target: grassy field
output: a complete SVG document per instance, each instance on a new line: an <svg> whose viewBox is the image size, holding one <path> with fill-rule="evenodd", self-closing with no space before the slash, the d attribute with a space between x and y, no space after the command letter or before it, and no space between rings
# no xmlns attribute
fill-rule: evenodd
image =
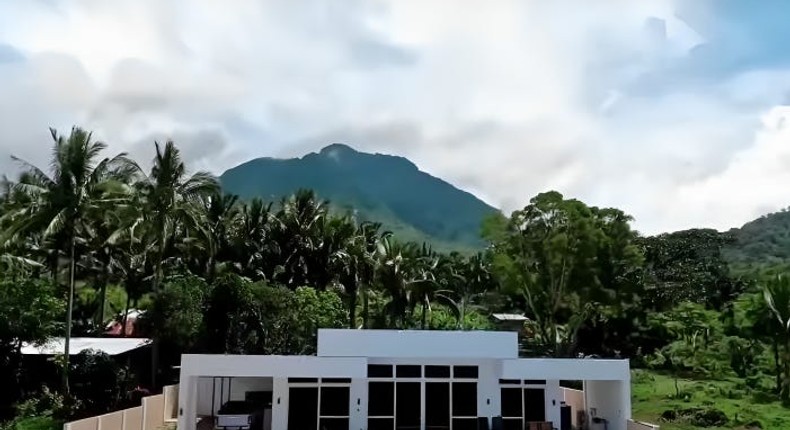
<svg viewBox="0 0 790 430"><path fill-rule="evenodd" d="M785 430L790 429L790 408L785 408L777 401L758 391L748 389L742 380L695 380L681 379L677 380L678 397L674 377L642 370L634 370L632 377L632 415L636 419L661 425L661 430L688 430L705 428L710 430L727 429L758 429ZM726 414L726 424L703 427L700 422L721 422L722 417L715 409ZM676 419L669 421L661 419L662 415L667 416L666 411L675 411Z"/></svg>

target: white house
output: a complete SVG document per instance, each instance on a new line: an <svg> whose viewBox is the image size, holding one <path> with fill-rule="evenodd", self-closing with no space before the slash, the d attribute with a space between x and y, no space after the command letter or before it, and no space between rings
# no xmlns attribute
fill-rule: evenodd
<svg viewBox="0 0 790 430"><path fill-rule="evenodd" d="M338 330L324 328L318 332L318 356L216 355L182 355L178 407L178 430L193 430L208 423L222 427L223 405L245 399L263 412L250 421L253 428L280 430L446 429L459 430L486 428L518 429L539 428L570 429L569 414L575 422L578 410L568 411L566 390L560 386L560 381L582 381L584 390L573 407L586 409L590 429L626 430L631 411L629 362L625 360L518 358L517 334L513 332L451 331Z"/></svg>

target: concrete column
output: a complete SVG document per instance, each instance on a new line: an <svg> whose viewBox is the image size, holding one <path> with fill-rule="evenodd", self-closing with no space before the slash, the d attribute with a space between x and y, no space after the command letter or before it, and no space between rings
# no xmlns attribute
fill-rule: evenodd
<svg viewBox="0 0 790 430"><path fill-rule="evenodd" d="M350 406L349 429L354 430L363 430L367 428L367 415L368 393L368 380L365 378L353 378L350 387Z"/></svg>
<svg viewBox="0 0 790 430"><path fill-rule="evenodd" d="M560 409L562 398L562 394L559 385L559 380L546 380L545 401L546 421L551 421L554 428L559 428L561 415Z"/></svg>
<svg viewBox="0 0 790 430"><path fill-rule="evenodd" d="M178 401L178 430L192 430L196 429L197 419L197 377L185 374L182 368L180 379Z"/></svg>
<svg viewBox="0 0 790 430"><path fill-rule="evenodd" d="M501 371L497 362L491 362L484 365L479 365L478 392L478 416L483 416L488 417L490 422L491 417L501 415L501 400L499 382L499 376Z"/></svg>
<svg viewBox="0 0 790 430"><path fill-rule="evenodd" d="M288 423L288 419L289 405L288 401L289 389L287 378L278 377L273 378L272 407L272 429L283 430L287 429Z"/></svg>

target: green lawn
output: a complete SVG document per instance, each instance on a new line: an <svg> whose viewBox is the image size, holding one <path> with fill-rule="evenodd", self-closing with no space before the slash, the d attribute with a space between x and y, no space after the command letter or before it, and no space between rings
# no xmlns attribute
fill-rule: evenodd
<svg viewBox="0 0 790 430"><path fill-rule="evenodd" d="M681 394L680 398L676 398L675 381L673 377L649 371L635 370L632 375L632 414L634 419L659 424L662 430L723 429L745 429L756 428L780 430L790 429L790 409L784 407L778 402L761 393L748 389L740 379L709 380L699 380L679 379L678 384ZM689 423L688 419L680 418L670 422L659 419L666 410L685 410L699 408L705 410L716 409L724 413L728 421L726 425L721 426L703 427ZM761 427L754 427L747 425L754 422L759 422Z"/></svg>

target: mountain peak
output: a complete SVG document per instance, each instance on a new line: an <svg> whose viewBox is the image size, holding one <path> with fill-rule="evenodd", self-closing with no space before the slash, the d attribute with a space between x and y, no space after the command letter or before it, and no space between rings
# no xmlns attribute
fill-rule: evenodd
<svg viewBox="0 0 790 430"><path fill-rule="evenodd" d="M345 154L355 154L359 152L347 145L342 143L333 143L321 149L319 153L323 155L335 158L339 157Z"/></svg>

